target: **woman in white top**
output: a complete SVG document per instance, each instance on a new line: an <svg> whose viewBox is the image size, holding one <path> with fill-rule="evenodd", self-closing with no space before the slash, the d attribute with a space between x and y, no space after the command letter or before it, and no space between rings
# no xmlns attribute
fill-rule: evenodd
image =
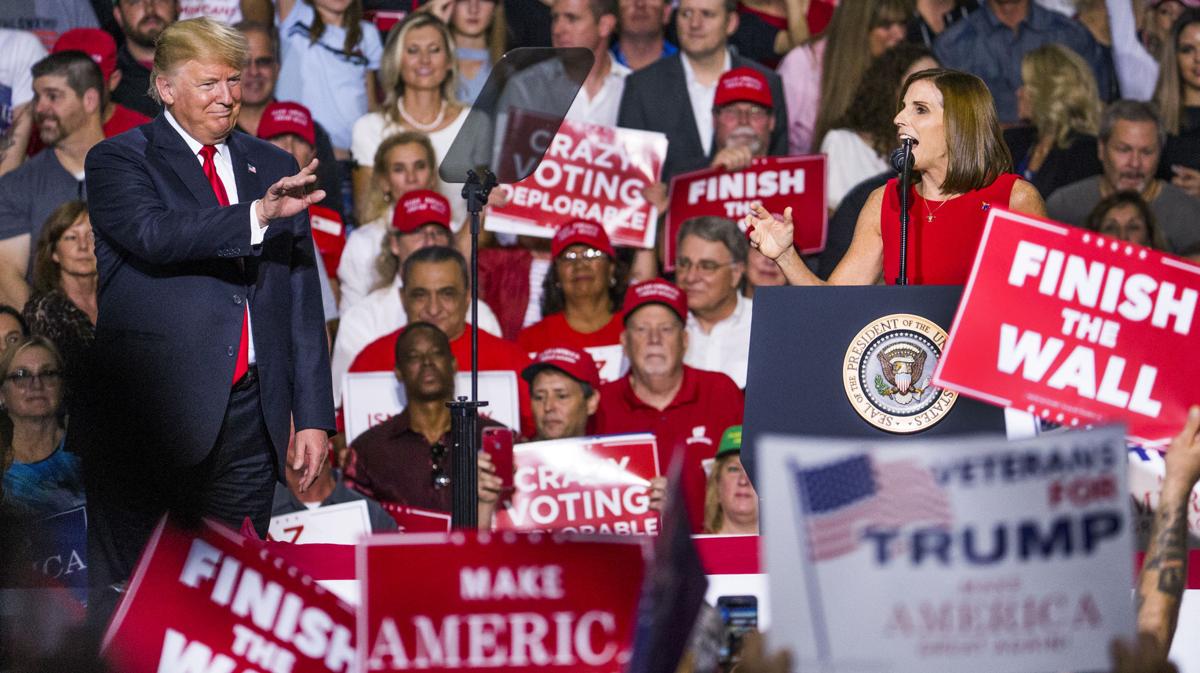
<svg viewBox="0 0 1200 673"><path fill-rule="evenodd" d="M889 165L888 156L897 143L894 120L899 88L911 73L937 67L938 63L926 47L903 42L875 59L865 72L854 96L856 104L850 107L839 121L838 126L826 133L819 150L827 156L827 205L830 211L836 210L844 196L862 181L886 171Z"/></svg>
<svg viewBox="0 0 1200 673"><path fill-rule="evenodd" d="M430 13L420 12L412 15L391 32L385 45L381 66L382 84L387 95L382 110L364 115L354 125L352 136L352 153L356 166L353 176L355 204L360 221L367 221L365 207L371 187L375 152L384 138L399 131L420 131L429 137L439 163L443 160L455 136L466 119L468 108L459 102L456 95L457 68L450 31L444 23ZM465 217L465 206L458 186L438 182L437 189L451 202L452 221L457 231Z"/></svg>

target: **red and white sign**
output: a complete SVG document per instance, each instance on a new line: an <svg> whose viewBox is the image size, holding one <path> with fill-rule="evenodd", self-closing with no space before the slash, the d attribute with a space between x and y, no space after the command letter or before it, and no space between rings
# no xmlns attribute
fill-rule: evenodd
<svg viewBox="0 0 1200 673"><path fill-rule="evenodd" d="M346 440L348 444L368 429L402 412L407 404L405 389L394 373L390 372L349 372L343 378L343 397ZM509 370L478 371L478 385L479 399L489 403L480 409L480 416L491 419L520 432L520 414L518 388L516 373ZM467 396L471 395L470 370L455 375L455 396Z"/></svg>
<svg viewBox="0 0 1200 673"><path fill-rule="evenodd" d="M129 673L153 673L165 671L261 671L273 673L344 672L354 670L353 611L307 576L255 543L215 523L206 522L195 530L185 531L164 518L146 546L127 591L110 625L102 649L113 670Z"/></svg>
<svg viewBox="0 0 1200 673"><path fill-rule="evenodd" d="M994 404L1026 410L1048 420L1072 426L1123 420L1133 441L1146 445L1167 442L1182 426L1200 371L1195 352L1200 339L1195 317L1200 288L1200 265L1081 229L992 208L975 262L933 382Z"/></svg>
<svg viewBox="0 0 1200 673"><path fill-rule="evenodd" d="M567 539L540 535L464 535L387 535L371 537L357 548L358 577L363 581L363 600L358 613L359 671L449 670L619 673L629 659L647 552L639 538Z"/></svg>
<svg viewBox="0 0 1200 673"><path fill-rule="evenodd" d="M425 533L450 532L452 528L452 517L449 513L430 510L387 502L380 502L381 506L396 522L401 533Z"/></svg>
<svg viewBox="0 0 1200 673"><path fill-rule="evenodd" d="M670 185L670 204L666 217L667 234L664 241L668 270L674 267L676 240L680 226L688 219L701 216L717 216L738 221L740 227L752 203L759 200L767 210L781 218L785 208L792 207L794 227L793 242L803 255L822 251L826 244L828 214L826 209L825 192L825 155L812 156L764 157L754 159L750 167L740 171L729 172L722 168L709 168L673 176Z"/></svg>
<svg viewBox="0 0 1200 673"><path fill-rule="evenodd" d="M515 493L496 513L495 528L508 530L630 534L657 533L659 525L658 513L648 509L650 480L660 475L656 439L650 434L573 438L521 444L514 447Z"/></svg>
<svg viewBox="0 0 1200 673"><path fill-rule="evenodd" d="M650 248L655 244L657 210L641 196L646 187L659 181L667 147L667 139L663 133L603 126L573 121L563 121L556 134L551 134L543 122L528 113L516 111L509 122L518 130L507 133L501 156L512 157L514 161L531 160L516 144L526 139L536 154L545 151L542 161L528 177L514 184L503 184L499 187L508 199L507 206L490 208L486 223L487 230L550 238L561 226L576 220L587 220L602 223L613 245Z"/></svg>

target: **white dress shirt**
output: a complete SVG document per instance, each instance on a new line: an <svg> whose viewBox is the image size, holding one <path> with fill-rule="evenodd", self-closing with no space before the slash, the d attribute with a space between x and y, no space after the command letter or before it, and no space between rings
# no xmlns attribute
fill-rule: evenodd
<svg viewBox="0 0 1200 673"><path fill-rule="evenodd" d="M216 152L213 159L218 176L224 187L228 201L231 205L240 203L230 152L226 143L215 144ZM204 162L200 152L204 144L192 137L181 127L170 111L164 111L165 116L170 125L178 132L202 167ZM252 246L260 245L265 237L266 227L260 226L256 212L256 203L252 203L249 212L250 237ZM248 361L251 366L257 362L253 336L253 326L250 311L249 297L247 295L245 306L249 338L248 351Z"/></svg>
<svg viewBox="0 0 1200 673"><path fill-rule="evenodd" d="M697 79L688 57L681 52L681 61L684 71L689 99L695 121L705 155L711 154L714 133L713 106L717 81L710 86L702 85ZM731 69L731 58L727 49L722 72L726 72Z"/></svg>
<svg viewBox="0 0 1200 673"><path fill-rule="evenodd" d="M632 72L630 68L615 61L606 50L605 55L609 60L611 66L600 88L594 97L589 96L586 88L581 88L566 115L566 119L613 127L617 126L617 120L626 77Z"/></svg>
<svg viewBox="0 0 1200 673"><path fill-rule="evenodd" d="M689 312L687 324L688 342L684 363L694 368L724 373L734 380L739 387L744 389L746 384L752 313L752 300L746 298L739 292L736 296L736 306L730 316L714 325L709 333L705 333L694 315Z"/></svg>

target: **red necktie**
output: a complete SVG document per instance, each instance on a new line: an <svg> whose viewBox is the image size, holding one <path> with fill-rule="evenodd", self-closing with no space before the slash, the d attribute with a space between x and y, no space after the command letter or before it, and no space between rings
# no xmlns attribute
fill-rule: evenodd
<svg viewBox="0 0 1200 673"><path fill-rule="evenodd" d="M222 206L230 206L228 195L215 166L214 157L216 153L216 147L211 145L204 145L199 153L203 160L203 170L212 187L218 202ZM249 366L248 352L249 340L249 330L248 303L243 313L243 318L239 348L233 376L234 385L247 373Z"/></svg>

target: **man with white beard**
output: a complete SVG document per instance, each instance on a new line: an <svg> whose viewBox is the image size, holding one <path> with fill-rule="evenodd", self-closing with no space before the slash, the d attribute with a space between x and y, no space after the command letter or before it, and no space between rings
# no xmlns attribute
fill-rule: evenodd
<svg viewBox="0 0 1200 673"><path fill-rule="evenodd" d="M774 105L770 88L766 77L760 71L749 67L738 67L725 72L719 79L714 97L713 117L715 137L713 167L721 166L730 171L740 170L749 166L753 158L765 156L769 147L771 135L775 127Z"/></svg>

